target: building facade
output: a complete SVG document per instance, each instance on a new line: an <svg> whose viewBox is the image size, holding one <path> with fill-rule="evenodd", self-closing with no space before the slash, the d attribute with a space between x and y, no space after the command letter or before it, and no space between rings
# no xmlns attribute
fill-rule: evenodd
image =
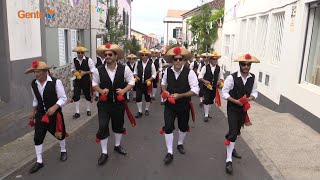
<svg viewBox="0 0 320 180"><path fill-rule="evenodd" d="M223 29L223 49L222 53L224 57L220 61L225 71L231 73L239 69L239 65L232 62L232 58L240 54L249 53L256 55L260 59L261 63L252 65L252 71L258 79L258 89L261 94L260 98L265 97L264 102L271 108L283 112L289 112L311 125L316 122L320 128L320 112L318 106L320 99L320 1L312 0L262 0L258 1L252 0L232 0L226 1L225 8L225 15Z"/></svg>

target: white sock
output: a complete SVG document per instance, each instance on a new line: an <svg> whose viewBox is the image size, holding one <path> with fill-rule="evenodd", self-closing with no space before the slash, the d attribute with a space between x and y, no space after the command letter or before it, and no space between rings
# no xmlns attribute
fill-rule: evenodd
<svg viewBox="0 0 320 180"><path fill-rule="evenodd" d="M164 102L164 100L161 96L161 102Z"/></svg>
<svg viewBox="0 0 320 180"><path fill-rule="evenodd" d="M203 97L200 97L200 102L203 102Z"/></svg>
<svg viewBox="0 0 320 180"><path fill-rule="evenodd" d="M87 111L90 111L90 106L91 102L90 101L86 101L86 105Z"/></svg>
<svg viewBox="0 0 320 180"><path fill-rule="evenodd" d="M122 134L118 133L115 133L115 146L119 146L121 142Z"/></svg>
<svg viewBox="0 0 320 180"><path fill-rule="evenodd" d="M40 163L42 163L43 162L42 157L42 146L43 148L42 144L40 145L36 145L35 148L37 158L37 162Z"/></svg>
<svg viewBox="0 0 320 180"><path fill-rule="evenodd" d="M186 132L183 132L179 130L179 134L178 145L182 145L184 143L185 135L186 137Z"/></svg>
<svg viewBox="0 0 320 180"><path fill-rule="evenodd" d="M204 105L204 109L205 117L208 117L209 111L210 106L208 105Z"/></svg>
<svg viewBox="0 0 320 180"><path fill-rule="evenodd" d="M76 113L79 113L79 101L75 102L73 103L75 103Z"/></svg>
<svg viewBox="0 0 320 180"><path fill-rule="evenodd" d="M169 134L165 134L165 139L168 152L168 153L173 154L173 133Z"/></svg>
<svg viewBox="0 0 320 180"><path fill-rule="evenodd" d="M157 88L153 88L152 95L152 97L155 97L156 96Z"/></svg>
<svg viewBox="0 0 320 180"><path fill-rule="evenodd" d="M107 150L108 138L107 138L100 140L100 143L102 151L103 154L107 154Z"/></svg>
<svg viewBox="0 0 320 180"><path fill-rule="evenodd" d="M96 97L99 97L99 92L96 91L95 93Z"/></svg>
<svg viewBox="0 0 320 180"><path fill-rule="evenodd" d="M63 140L61 140L59 141L61 152L66 152L66 143L64 138Z"/></svg>
<svg viewBox="0 0 320 180"><path fill-rule="evenodd" d="M227 150L227 157L226 162L227 162L231 161L232 163L232 154L235 144L235 142L230 142L230 144L226 146Z"/></svg>
<svg viewBox="0 0 320 180"><path fill-rule="evenodd" d="M145 110L149 110L150 104L150 102L146 102L146 105Z"/></svg>
<svg viewBox="0 0 320 180"><path fill-rule="evenodd" d="M142 102L137 102L136 105L137 103L138 110L141 114L142 112Z"/></svg>
<svg viewBox="0 0 320 180"><path fill-rule="evenodd" d="M130 99L130 95L131 91L130 91L128 92L127 93L127 99L129 100Z"/></svg>

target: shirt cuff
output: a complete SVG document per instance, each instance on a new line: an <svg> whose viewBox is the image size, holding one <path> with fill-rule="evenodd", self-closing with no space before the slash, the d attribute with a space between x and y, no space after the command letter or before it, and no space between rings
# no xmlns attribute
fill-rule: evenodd
<svg viewBox="0 0 320 180"><path fill-rule="evenodd" d="M230 94L222 94L222 97L227 100L230 96Z"/></svg>

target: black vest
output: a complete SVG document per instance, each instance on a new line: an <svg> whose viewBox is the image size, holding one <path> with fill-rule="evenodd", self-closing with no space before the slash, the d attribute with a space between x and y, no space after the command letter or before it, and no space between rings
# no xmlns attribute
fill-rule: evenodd
<svg viewBox="0 0 320 180"><path fill-rule="evenodd" d="M150 78L151 78L152 74L152 62L153 61L149 60L145 68L144 73L144 81L145 81ZM141 84L141 83L145 83L143 82L142 81L143 69L142 60L140 60L137 65L138 77L141 79L137 82Z"/></svg>
<svg viewBox="0 0 320 180"><path fill-rule="evenodd" d="M251 95L252 90L255 78L255 75L251 73L250 73L252 77L247 79L247 81L245 85L244 85L241 77L237 77L237 73L239 72L236 72L230 75L234 76L233 77L234 82L234 86L233 88L229 93L231 97L235 99L239 99L245 95L248 97ZM232 107L238 109L239 111L242 110L242 107L235 104L229 101L228 100L227 108L231 108Z"/></svg>
<svg viewBox="0 0 320 180"><path fill-rule="evenodd" d="M170 94L179 93L179 94L188 92L190 89L188 78L188 77L190 70L189 68L184 66L184 67L177 80L175 77L174 71L170 68L172 67L168 67L167 72L167 90ZM191 100L191 97L184 97L186 98L181 98L177 100L176 99L176 104L180 104L187 103Z"/></svg>
<svg viewBox="0 0 320 180"><path fill-rule="evenodd" d="M135 62L132 68L131 65L131 64L128 60L127 65L133 73L136 65L136 64Z"/></svg>
<svg viewBox="0 0 320 180"><path fill-rule="evenodd" d="M194 63L193 70L198 69L199 66L197 62L196 61L192 62Z"/></svg>
<svg viewBox="0 0 320 180"><path fill-rule="evenodd" d="M156 71L158 71L160 67L159 59L158 58L156 59L155 60L153 63L155 67ZM149 61L153 61L151 57L149 60Z"/></svg>
<svg viewBox="0 0 320 180"><path fill-rule="evenodd" d="M117 100L117 96L116 89L121 88L121 89L125 88L127 83L126 84L124 76L125 70L125 66L121 64L118 64L113 84L106 70L105 66L99 66L98 69L100 80L100 84L99 84L101 89L105 89L105 88L109 89L108 97L107 99L107 103L118 102Z"/></svg>
<svg viewBox="0 0 320 180"><path fill-rule="evenodd" d="M81 70L84 71L90 71L90 68L88 62L89 58L87 57L86 56L84 60L82 60L81 66L78 60L76 59L78 58L74 58L74 64L77 71ZM87 74L83 76L82 77L80 80L76 79L76 83L78 80L78 82L83 81L90 81L90 76L91 75Z"/></svg>
<svg viewBox="0 0 320 180"><path fill-rule="evenodd" d="M52 79L52 81L47 81L43 94L43 100L37 86L36 79L33 80L31 84L33 91L38 102L36 116L35 114L36 119L42 118L42 117L46 112L49 108L56 104L56 103L58 100L57 94L56 91L56 78L51 77ZM56 112L61 111L61 107L56 111Z"/></svg>
<svg viewBox="0 0 320 180"><path fill-rule="evenodd" d="M101 65L106 63L102 63L102 62L101 58L97 57L97 61L96 66L97 67Z"/></svg>
<svg viewBox="0 0 320 180"><path fill-rule="evenodd" d="M218 84L217 83L219 77L220 69L220 68L217 64L214 72L215 73L212 73L210 64L206 65L206 73L204 75L203 79L207 80L207 81L211 82L212 87L214 87Z"/></svg>

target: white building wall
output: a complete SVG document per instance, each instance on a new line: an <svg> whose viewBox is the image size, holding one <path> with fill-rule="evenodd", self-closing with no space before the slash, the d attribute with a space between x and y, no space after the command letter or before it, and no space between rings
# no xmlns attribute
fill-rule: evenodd
<svg viewBox="0 0 320 180"><path fill-rule="evenodd" d="M171 40L175 40L175 38L173 38L173 29L177 28L178 27L182 28L182 17L176 18L178 17L165 17L164 24L165 28L163 29L165 29L164 34L164 45L169 45L169 41Z"/></svg>
<svg viewBox="0 0 320 180"><path fill-rule="evenodd" d="M301 72L304 73L303 64L307 59L303 57L305 45L305 40L308 16L308 3L316 1L314 0L301 0L297 2L293 0L236 0L226 1L225 12L225 19L223 29L222 57L220 61L227 71L234 72L239 69L238 63L232 63L232 57L245 53L250 53L255 55L261 60L261 64L253 64L251 70L259 80L259 73L262 73L262 78L258 85L259 92L266 96L279 105L281 95L289 99L318 117L320 117L320 112L318 106L320 99L320 87L307 82L302 77L300 80ZM266 36L264 39L261 37L262 31L256 28L261 27L259 23L259 18L264 15L268 15L268 26ZM284 12L284 18L283 23L276 25L274 15ZM273 39L272 32L277 28L282 27L282 32L277 32L277 38ZM256 18L255 25L255 31L253 31L253 26L249 22L251 18ZM232 46L232 40L226 42L228 35L234 35L234 43ZM279 55L279 61L275 60L276 55L274 52L275 46ZM266 85L266 75L269 75L269 85ZM246 18L246 25L240 23ZM277 47L278 41L280 37L281 45ZM282 40L279 35L279 34L282 34ZM260 44L265 42L264 46Z"/></svg>

